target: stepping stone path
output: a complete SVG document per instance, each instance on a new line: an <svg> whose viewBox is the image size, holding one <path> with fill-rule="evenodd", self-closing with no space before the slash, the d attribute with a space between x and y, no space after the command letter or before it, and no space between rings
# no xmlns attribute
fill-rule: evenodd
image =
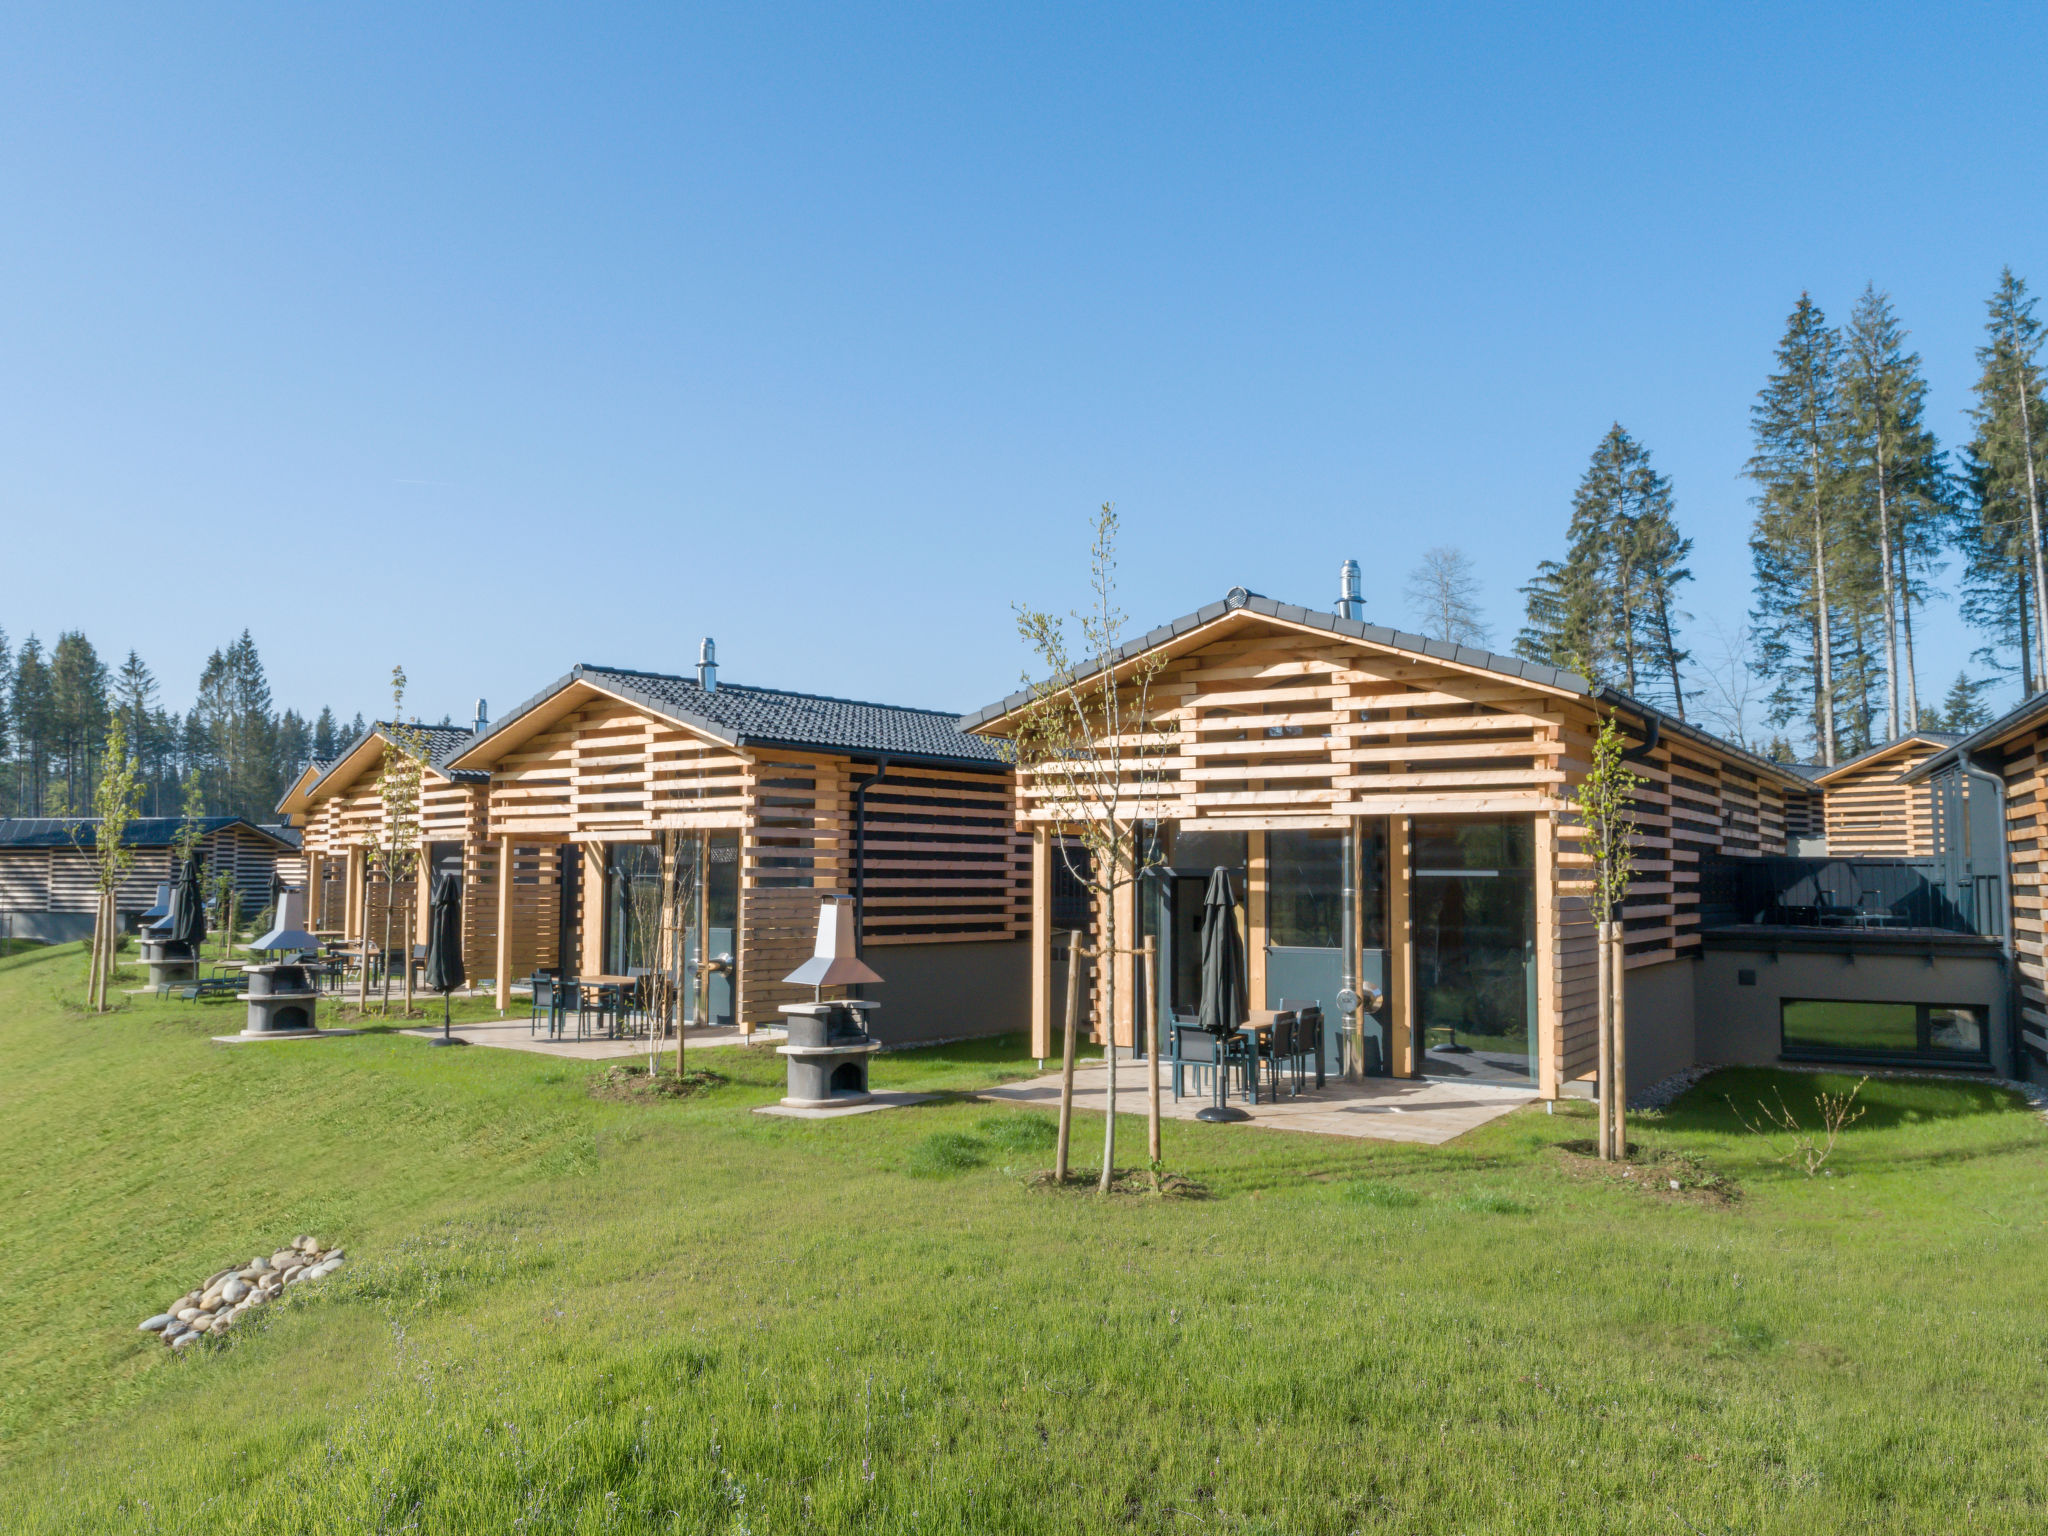
<svg viewBox="0 0 2048 1536"><path fill-rule="evenodd" d="M243 1314L271 1302L288 1287L325 1278L343 1265L346 1255L342 1248L325 1249L316 1238L302 1235L272 1254L251 1259L246 1266L221 1270L162 1312L142 1321L138 1331L156 1333L170 1349L183 1353L204 1337L226 1334Z"/></svg>

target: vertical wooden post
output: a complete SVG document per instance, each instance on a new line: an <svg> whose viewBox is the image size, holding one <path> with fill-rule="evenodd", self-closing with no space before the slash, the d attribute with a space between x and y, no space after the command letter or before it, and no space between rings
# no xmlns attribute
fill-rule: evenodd
<svg viewBox="0 0 2048 1536"><path fill-rule="evenodd" d="M1613 958L1608 919L1602 913L1596 923L1597 981L1597 1095L1598 1125L1597 1146L1598 1156L1604 1160L1613 1157L1611 1100L1613 1089L1611 978Z"/></svg>
<svg viewBox="0 0 2048 1536"><path fill-rule="evenodd" d="M363 850L360 845L351 844L346 851L343 926L345 941L357 941L365 936Z"/></svg>
<svg viewBox="0 0 2048 1536"><path fill-rule="evenodd" d="M1267 833L1255 830L1247 835L1247 860L1245 916L1246 930L1244 937L1246 965L1247 1006L1258 1009L1269 1006L1267 941L1269 932L1270 871Z"/></svg>
<svg viewBox="0 0 2048 1536"><path fill-rule="evenodd" d="M1029 939L1031 959L1030 1052L1041 1064L1051 1053L1051 968L1053 940L1051 902L1052 874L1051 860L1058 856L1051 845L1047 828L1040 826L1032 829L1032 850Z"/></svg>
<svg viewBox="0 0 2048 1536"><path fill-rule="evenodd" d="M1055 1172L1057 1182L1064 1183L1068 1174L1075 1063L1077 1046L1079 979L1082 961L1081 932L1073 931L1068 934L1065 1010Z"/></svg>
<svg viewBox="0 0 2048 1536"><path fill-rule="evenodd" d="M1618 918L1612 925L1612 955L1610 972L1612 991L1612 1030L1611 1061L1614 1084L1612 1095L1612 1115L1614 1154L1616 1158L1627 1161L1627 1143L1625 1130L1627 1082L1625 1029L1627 1012L1625 998L1626 973L1625 928L1623 921Z"/></svg>
<svg viewBox="0 0 2048 1536"><path fill-rule="evenodd" d="M1131 943L1137 932L1137 885L1133 882L1116 887L1111 897L1117 906L1116 930L1121 942L1108 957L1108 963L1117 969L1117 994L1114 1019L1110 1023L1109 1039L1112 1049L1117 1046L1135 1049L1139 1039L1136 1028L1135 946Z"/></svg>
<svg viewBox="0 0 2048 1536"><path fill-rule="evenodd" d="M1387 964L1390 1073L1398 1077L1418 1077L1423 1058L1422 1030L1415 985L1410 817L1393 815L1388 821Z"/></svg>
<svg viewBox="0 0 2048 1536"><path fill-rule="evenodd" d="M580 845L583 864L579 890L581 908L579 936L579 969L584 974L604 974L606 966L605 951L605 928L607 900L605 844L593 842Z"/></svg>
<svg viewBox="0 0 2048 1536"><path fill-rule="evenodd" d="M496 1007L502 1017L508 1010L510 1002L512 951L511 947L513 863L513 841L509 834L498 839L497 861L495 971Z"/></svg>
<svg viewBox="0 0 2048 1536"><path fill-rule="evenodd" d="M1156 997L1151 995L1157 988L1156 939L1149 935L1142 946L1142 960L1148 993L1146 1010L1148 1075L1148 1159L1154 1166L1156 1187L1157 1167L1163 1158L1162 1141L1160 1083L1159 1079L1160 1057L1159 1010Z"/></svg>
<svg viewBox="0 0 2048 1536"><path fill-rule="evenodd" d="M1561 899L1556 852L1556 818L1550 813L1537 813L1534 823L1535 951L1537 1010L1533 1026L1539 1095L1546 1100L1557 1099L1561 1080L1562 1024L1558 966L1560 949Z"/></svg>

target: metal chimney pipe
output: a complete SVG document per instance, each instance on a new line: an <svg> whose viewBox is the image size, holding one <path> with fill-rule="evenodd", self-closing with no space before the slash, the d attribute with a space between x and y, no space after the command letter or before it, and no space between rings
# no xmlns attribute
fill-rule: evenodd
<svg viewBox="0 0 2048 1536"><path fill-rule="evenodd" d="M715 642L711 637L704 637L701 642L698 663L699 685L706 692L715 692L717 687L717 668Z"/></svg>
<svg viewBox="0 0 2048 1536"><path fill-rule="evenodd" d="M475 701L473 730L477 734L482 734L488 725L489 719L486 699L480 698Z"/></svg>
<svg viewBox="0 0 2048 1536"><path fill-rule="evenodd" d="M1364 602L1360 589L1360 565L1355 559L1346 559L1342 565L1340 575L1340 595L1333 609L1339 618L1363 621Z"/></svg>

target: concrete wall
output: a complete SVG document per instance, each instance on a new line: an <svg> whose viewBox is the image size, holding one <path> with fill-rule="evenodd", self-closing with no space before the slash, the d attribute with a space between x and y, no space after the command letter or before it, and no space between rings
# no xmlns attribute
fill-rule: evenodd
<svg viewBox="0 0 2048 1536"><path fill-rule="evenodd" d="M1988 945L1974 951L1946 946L1878 954L1844 946L1799 948L1794 942L1740 946L1717 938L1694 965L1696 1058L1701 1062L1763 1064L1781 1059L1780 1003L1786 998L1976 1005L1988 1008L1994 1070L2011 1073L2007 970L1999 953ZM1646 1084L1653 1079L1633 1071L1632 1079Z"/></svg>
<svg viewBox="0 0 2048 1536"><path fill-rule="evenodd" d="M93 914L38 911L9 911L0 916L0 937L30 939L51 944L88 941L91 937L95 920ZM121 914L121 932L131 932L135 925L132 914Z"/></svg>
<svg viewBox="0 0 2048 1536"><path fill-rule="evenodd" d="M1696 963L1685 957L1626 972L1626 1076L1632 1090L1644 1087L1689 1067L1698 1060L1696 1040Z"/></svg>
<svg viewBox="0 0 2048 1536"><path fill-rule="evenodd" d="M870 946L864 957L884 983L865 987L865 995L881 1005L873 1014L872 1033L888 1044L985 1036L1029 1030L1030 956L1028 939L1006 941Z"/></svg>

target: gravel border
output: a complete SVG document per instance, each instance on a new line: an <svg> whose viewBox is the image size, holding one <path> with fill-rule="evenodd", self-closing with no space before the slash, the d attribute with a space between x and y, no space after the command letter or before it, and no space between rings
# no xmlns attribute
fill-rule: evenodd
<svg viewBox="0 0 2048 1536"><path fill-rule="evenodd" d="M1840 1073L1852 1071L1875 1078L1944 1080L1986 1084L2011 1090L2023 1098L2034 1111L2048 1120L2048 1085L1975 1073L1909 1068L1857 1068L1853 1066L1809 1063L1779 1062L1764 1064L1713 1063L1696 1065L1671 1075L1630 1096L1628 1107L1632 1110L1664 1109L1711 1074L1739 1065L1760 1065L1775 1070L1810 1073Z"/></svg>

